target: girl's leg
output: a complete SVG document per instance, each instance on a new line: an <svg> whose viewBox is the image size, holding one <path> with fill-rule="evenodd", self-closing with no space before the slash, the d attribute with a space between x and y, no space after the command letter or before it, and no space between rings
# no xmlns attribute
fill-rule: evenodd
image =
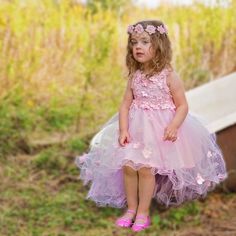
<svg viewBox="0 0 236 236"><path fill-rule="evenodd" d="M124 180L125 190L127 201L128 208L129 210L133 210L136 212L138 204L138 174L135 170L128 166L124 166L123 168ZM123 217L129 218L133 218L135 214L135 213L126 212L124 216Z"/></svg>
<svg viewBox="0 0 236 236"><path fill-rule="evenodd" d="M150 168L146 168L146 167L139 170L138 169L139 181L139 185L138 183L139 191L139 202L137 214L141 214L146 216L149 215L149 210L150 206L154 191L155 185L155 176L151 173Z"/></svg>

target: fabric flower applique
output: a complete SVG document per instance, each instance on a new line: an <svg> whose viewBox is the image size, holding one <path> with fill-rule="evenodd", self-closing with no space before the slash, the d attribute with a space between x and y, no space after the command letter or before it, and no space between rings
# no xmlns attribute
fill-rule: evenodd
<svg viewBox="0 0 236 236"><path fill-rule="evenodd" d="M165 85L162 77L158 77L160 78L154 76L150 78L149 79L149 80L156 84L160 89L165 89Z"/></svg>
<svg viewBox="0 0 236 236"><path fill-rule="evenodd" d="M159 79L155 76L153 76L149 78L149 81L155 82Z"/></svg>
<svg viewBox="0 0 236 236"><path fill-rule="evenodd" d="M134 144L133 142L133 148L136 148L134 149L141 147L141 144L139 142L135 142Z"/></svg>
<svg viewBox="0 0 236 236"><path fill-rule="evenodd" d="M219 174L217 175L219 179L223 180L224 179L227 177L225 174Z"/></svg>
<svg viewBox="0 0 236 236"><path fill-rule="evenodd" d="M158 80L157 84L160 89L163 89L164 87L163 82L159 81Z"/></svg>
<svg viewBox="0 0 236 236"><path fill-rule="evenodd" d="M147 80L142 80L142 85L145 87L148 85Z"/></svg>
<svg viewBox="0 0 236 236"><path fill-rule="evenodd" d="M152 105L145 101L146 102L142 102L139 106L140 108L149 110L153 110L153 109Z"/></svg>
<svg viewBox="0 0 236 236"><path fill-rule="evenodd" d="M209 158L213 156L211 151L208 151L207 156L208 158L209 156Z"/></svg>
<svg viewBox="0 0 236 236"><path fill-rule="evenodd" d="M199 173L198 172L196 179L198 184L201 184L205 181Z"/></svg>
<svg viewBox="0 0 236 236"><path fill-rule="evenodd" d="M152 111L158 109L168 109L175 110L175 106L173 102L173 99L168 87L165 82L166 74L167 69L166 71L165 68L162 72L157 75L154 75L147 79L142 76L144 76L140 70L137 71L136 77L134 77L133 84L134 100L132 104L133 108L140 108L146 110L150 110Z"/></svg>
<svg viewBox="0 0 236 236"><path fill-rule="evenodd" d="M148 97L148 95L145 91L141 91L142 96L144 97Z"/></svg>
<svg viewBox="0 0 236 236"><path fill-rule="evenodd" d="M145 147L142 152L144 156L144 158L148 159L150 156L152 152L150 149Z"/></svg>
<svg viewBox="0 0 236 236"><path fill-rule="evenodd" d="M80 165L81 164L83 164L87 158L88 156L87 152L86 154L85 152L84 154L78 157Z"/></svg>
<svg viewBox="0 0 236 236"><path fill-rule="evenodd" d="M165 103L161 105L161 109L171 109L172 107L167 103Z"/></svg>

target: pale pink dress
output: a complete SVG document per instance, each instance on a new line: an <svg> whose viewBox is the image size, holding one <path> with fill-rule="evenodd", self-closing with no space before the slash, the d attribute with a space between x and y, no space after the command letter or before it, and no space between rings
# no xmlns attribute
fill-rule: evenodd
<svg viewBox="0 0 236 236"><path fill-rule="evenodd" d="M132 78L132 87L134 98L130 108L128 118L129 126L128 130L131 137L131 142L122 147L118 144L119 130L119 126L118 113L113 116L101 129L94 137L91 142L89 151L81 156L76 157L75 163L80 169L80 177L84 184L91 183L87 198L95 201L98 206L109 206L121 208L127 205L124 187L124 179L122 168L125 164L131 167L136 171L143 167L150 167L151 174L155 175L156 184L153 196L158 202L167 206L180 204L187 201L206 196L208 191L213 190L216 185L227 178L227 174L224 160L220 149L216 142L216 135L210 133L200 120L189 112L187 116L178 131L178 138L175 142L167 141L163 141L164 130L174 117L176 108L173 102L172 96L166 82L166 79L169 72L166 68L159 73L147 78L138 69Z"/></svg>

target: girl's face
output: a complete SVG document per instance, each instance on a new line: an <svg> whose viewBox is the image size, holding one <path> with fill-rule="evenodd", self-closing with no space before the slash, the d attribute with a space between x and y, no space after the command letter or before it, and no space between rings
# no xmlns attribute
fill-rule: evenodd
<svg viewBox="0 0 236 236"><path fill-rule="evenodd" d="M150 61L154 56L154 51L151 42L151 38L147 32L142 32L144 33L133 33L130 40L132 47L132 51L134 59L139 62L144 64Z"/></svg>

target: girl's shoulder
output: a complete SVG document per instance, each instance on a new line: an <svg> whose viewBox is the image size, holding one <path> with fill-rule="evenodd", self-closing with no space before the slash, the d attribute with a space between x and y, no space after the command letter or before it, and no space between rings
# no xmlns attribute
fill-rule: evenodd
<svg viewBox="0 0 236 236"><path fill-rule="evenodd" d="M165 67L164 67L163 71L164 71L169 75L173 74L174 72L175 74L175 69L173 67L167 66Z"/></svg>
<svg viewBox="0 0 236 236"><path fill-rule="evenodd" d="M174 70L172 70L168 75L166 79L166 83L169 88L171 92L176 91L182 91L186 90L184 88L184 83L181 79L178 73Z"/></svg>
<svg viewBox="0 0 236 236"><path fill-rule="evenodd" d="M131 89L133 89L134 85L133 86L135 78L137 77L139 72L141 71L137 70L128 75L128 81L127 81L129 86L130 86Z"/></svg>
<svg viewBox="0 0 236 236"><path fill-rule="evenodd" d="M171 86L171 84L176 82L178 80L179 82L180 78L179 75L176 70L175 70L172 68L166 68L167 74L166 81L168 86Z"/></svg>
<svg viewBox="0 0 236 236"><path fill-rule="evenodd" d="M129 79L131 82L131 83L136 79L134 78L138 77L142 76L142 73L140 69L137 69L137 70L133 72L133 73L129 75Z"/></svg>

